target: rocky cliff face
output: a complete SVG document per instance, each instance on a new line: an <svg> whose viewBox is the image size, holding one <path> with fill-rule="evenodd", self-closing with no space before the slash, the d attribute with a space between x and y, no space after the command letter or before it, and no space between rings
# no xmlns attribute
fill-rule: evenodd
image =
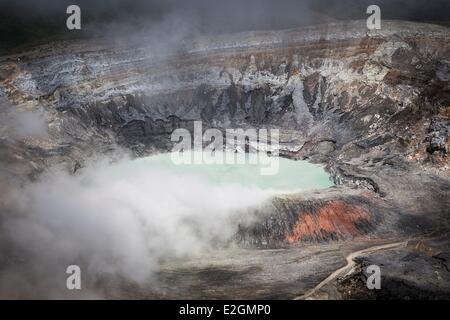
<svg viewBox="0 0 450 320"><path fill-rule="evenodd" d="M1 58L1 95L18 107L43 106L49 114L50 127L54 138L66 143L78 140L81 148L89 149L88 138L105 140L105 135L139 153L167 147L166 135L194 120L202 120L213 128L266 126L282 128L286 135L282 141L298 157L320 154L347 161L363 154L377 161L388 147L402 153L408 161L425 160L428 154L446 155L448 147L448 111L449 97L448 28L397 22L387 23L381 32L368 32L361 21L347 24L329 25L287 31L246 33L209 39L201 39L164 53L153 54L152 49L142 45L132 49L108 44L78 43L56 44L38 48L22 55Z"/></svg>

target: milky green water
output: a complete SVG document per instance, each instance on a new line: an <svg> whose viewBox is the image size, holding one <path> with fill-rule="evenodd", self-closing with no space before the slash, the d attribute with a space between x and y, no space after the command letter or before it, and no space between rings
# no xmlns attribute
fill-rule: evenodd
<svg viewBox="0 0 450 320"><path fill-rule="evenodd" d="M274 167L273 174L265 175L262 174L264 168L268 168L270 165L269 161L276 161L275 158L267 159L270 157L253 154L230 154L236 157L233 164L205 164L203 160L201 164L194 164L194 158L191 158L191 164L176 164L173 159L171 153L166 153L137 159L122 165L119 171L122 174L134 172L141 172L147 168L168 171L180 176L193 176L208 180L211 183L215 185L228 184L235 184L263 189L271 189L283 191L294 191L326 188L333 185L327 172L319 165L309 163L305 161L296 161L283 158L276 158L278 162ZM223 157L223 163L229 153L217 153L216 157Z"/></svg>

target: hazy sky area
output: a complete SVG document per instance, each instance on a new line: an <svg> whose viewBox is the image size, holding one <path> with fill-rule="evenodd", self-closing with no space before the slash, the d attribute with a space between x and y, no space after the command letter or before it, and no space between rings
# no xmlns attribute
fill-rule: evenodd
<svg viewBox="0 0 450 320"><path fill-rule="evenodd" d="M248 30L280 29L347 19L364 19L367 6L377 4L382 8L382 18L447 23L450 19L450 1L446 0L282 0L229 0L225 1L203 0L136 0L132 1L118 0L62 0L58 1L44 0L0 0L0 31L1 37L0 46L4 49L31 44L44 42L48 40L92 36L102 36L125 29L129 32L130 28L149 28L164 20L171 19L180 24L180 30L188 23L195 34L225 33ZM66 9L69 4L78 4L82 11L82 31L70 32L65 27Z"/></svg>

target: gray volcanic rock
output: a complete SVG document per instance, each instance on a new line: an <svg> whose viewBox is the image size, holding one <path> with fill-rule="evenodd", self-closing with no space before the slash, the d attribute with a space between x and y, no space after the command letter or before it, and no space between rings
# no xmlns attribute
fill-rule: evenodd
<svg viewBox="0 0 450 320"><path fill-rule="evenodd" d="M219 128L268 126L282 128L287 150L299 150L297 157L315 156L349 162L361 157L377 160L400 152L403 158L428 159L424 151L446 153L447 125L442 115L449 103L448 72L448 28L391 21L381 32L367 32L361 21L345 24L329 25L284 31L246 33L199 40L183 45L163 57L152 54L152 49L143 46L133 49L89 42L60 44L39 48L19 56L3 57L1 65L1 94L18 107L31 108L40 104L48 110L53 136L52 141L61 140L58 144L85 144L81 149L89 149L93 139L111 145L111 137L118 143L139 153L169 148L168 136L176 127L186 127L194 120L203 120L206 125Z"/></svg>

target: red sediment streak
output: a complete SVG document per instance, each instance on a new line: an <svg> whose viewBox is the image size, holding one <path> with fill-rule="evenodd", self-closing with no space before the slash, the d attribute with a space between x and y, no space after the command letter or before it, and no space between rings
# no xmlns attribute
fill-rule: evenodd
<svg viewBox="0 0 450 320"><path fill-rule="evenodd" d="M284 238L290 243L295 243L307 238L311 238L322 237L333 233L342 236L356 236L360 233L357 228L356 223L369 220L370 216L368 212L360 206L347 204L341 201L330 201L317 210L317 214L309 213L300 213L298 220L291 233Z"/></svg>

